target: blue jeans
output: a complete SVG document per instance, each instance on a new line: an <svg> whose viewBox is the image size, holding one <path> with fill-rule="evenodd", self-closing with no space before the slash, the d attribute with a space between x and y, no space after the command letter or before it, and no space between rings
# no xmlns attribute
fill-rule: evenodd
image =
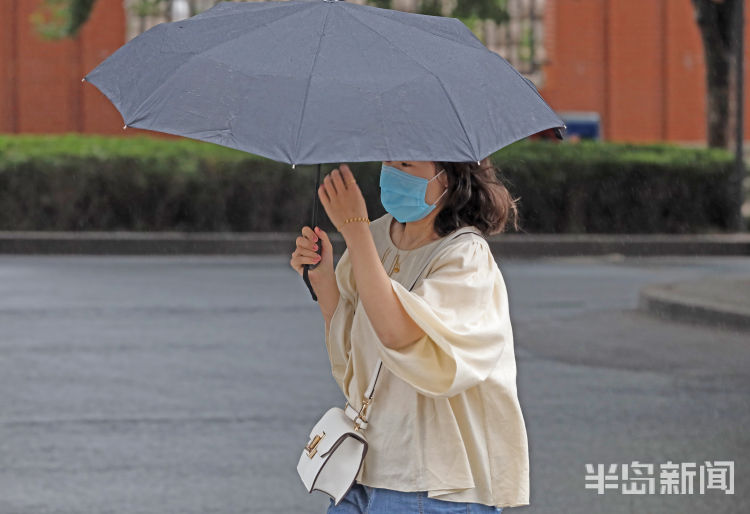
<svg viewBox="0 0 750 514"><path fill-rule="evenodd" d="M427 497L427 491L405 492L363 485L355 482L338 505L334 506L334 500L330 498L326 514L468 514L501 513L503 508L470 502L454 502Z"/></svg>

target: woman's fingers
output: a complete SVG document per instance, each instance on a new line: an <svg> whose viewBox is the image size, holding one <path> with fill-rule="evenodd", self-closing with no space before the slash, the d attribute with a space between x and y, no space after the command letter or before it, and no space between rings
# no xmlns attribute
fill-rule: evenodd
<svg viewBox="0 0 750 514"><path fill-rule="evenodd" d="M296 251L299 256L305 259L310 259L317 260L321 258L321 256L314 251L305 250L305 249L298 248Z"/></svg>
<svg viewBox="0 0 750 514"><path fill-rule="evenodd" d="M313 251L317 251L318 244L303 236L298 236L296 240L296 244L298 248L302 248Z"/></svg>
<svg viewBox="0 0 750 514"><path fill-rule="evenodd" d="M337 168L332 171L330 175L332 176L332 182L333 182L337 192L342 192L346 190L346 186L342 177L342 172Z"/></svg>
<svg viewBox="0 0 750 514"><path fill-rule="evenodd" d="M349 187L356 185L356 181L354 176L347 164L342 164L340 168L341 177L345 184Z"/></svg>
<svg viewBox="0 0 750 514"><path fill-rule="evenodd" d="M332 178L333 172L325 176L324 181L324 185L330 198L334 198L343 190L343 186L339 189Z"/></svg>
<svg viewBox="0 0 750 514"><path fill-rule="evenodd" d="M295 241L296 247L290 260L290 265L302 276L305 264L316 264L321 261L321 255L316 251L321 243L318 235L308 226L302 227L302 235L297 237Z"/></svg>
<svg viewBox="0 0 750 514"><path fill-rule="evenodd" d="M317 234L313 231L311 227L305 225L302 229L302 235L306 237L308 239L314 242L317 242L318 238Z"/></svg>
<svg viewBox="0 0 750 514"><path fill-rule="evenodd" d="M305 264L315 265L320 261L320 256L313 252L311 253L304 250L297 249L293 254L290 260L290 264L301 276L303 273Z"/></svg>
<svg viewBox="0 0 750 514"><path fill-rule="evenodd" d="M330 204L330 198L326 186L325 179L318 189L318 194L322 205L326 208L326 212L328 212L327 209Z"/></svg>

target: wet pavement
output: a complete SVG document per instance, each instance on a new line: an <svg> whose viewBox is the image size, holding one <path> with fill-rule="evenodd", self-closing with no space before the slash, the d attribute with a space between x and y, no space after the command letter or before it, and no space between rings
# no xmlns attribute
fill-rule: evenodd
<svg viewBox="0 0 750 514"><path fill-rule="evenodd" d="M323 338L324 322L301 277L289 267L287 256L58 256L3 255L0 264L0 513L324 513L329 499L323 492L306 493L295 468L313 422L328 408L345 402L331 375ZM503 512L669 513L690 512L732 513L749 511L747 458L750 453L750 333L730 325L708 325L697 319L677 319L644 301L644 292L668 288L671 300L701 297L734 309L747 296L742 277L750 277L750 257L632 257L499 258L508 288L518 368L519 395L528 430L531 459L531 505ZM672 495L658 491L640 496L586 489L586 464L620 464L635 461L655 465L735 461L734 494L714 489L692 494Z"/></svg>

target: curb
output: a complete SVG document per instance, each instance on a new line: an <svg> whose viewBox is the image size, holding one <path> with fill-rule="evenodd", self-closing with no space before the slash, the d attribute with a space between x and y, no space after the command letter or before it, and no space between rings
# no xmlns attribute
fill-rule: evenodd
<svg viewBox="0 0 750 514"><path fill-rule="evenodd" d="M167 255L182 254L220 255L291 254L295 248L298 232L252 232L244 233L222 232L143 232L121 231L106 232L82 231L75 232L55 231L0 231L0 254L18 254ZM618 254L628 256L700 255L733 256L750 256L750 234L739 233L690 235L658 234L639 235L585 234L506 234L491 236L486 238L495 257L550 257ZM340 233L332 232L330 236L336 254L340 255L346 248Z"/></svg>
<svg viewBox="0 0 750 514"><path fill-rule="evenodd" d="M689 281L647 285L639 290L638 308L677 321L703 324L723 328L732 328L742 330L750 330L750 276L741 275L730 277L726 276L700 279Z"/></svg>

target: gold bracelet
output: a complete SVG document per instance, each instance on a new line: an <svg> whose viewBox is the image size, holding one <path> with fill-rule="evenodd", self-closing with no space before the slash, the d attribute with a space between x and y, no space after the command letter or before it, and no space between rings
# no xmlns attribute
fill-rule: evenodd
<svg viewBox="0 0 750 514"><path fill-rule="evenodd" d="M343 222L342 227L347 223L354 221L358 221L367 222L369 226L370 220L366 217L352 217L347 219Z"/></svg>

